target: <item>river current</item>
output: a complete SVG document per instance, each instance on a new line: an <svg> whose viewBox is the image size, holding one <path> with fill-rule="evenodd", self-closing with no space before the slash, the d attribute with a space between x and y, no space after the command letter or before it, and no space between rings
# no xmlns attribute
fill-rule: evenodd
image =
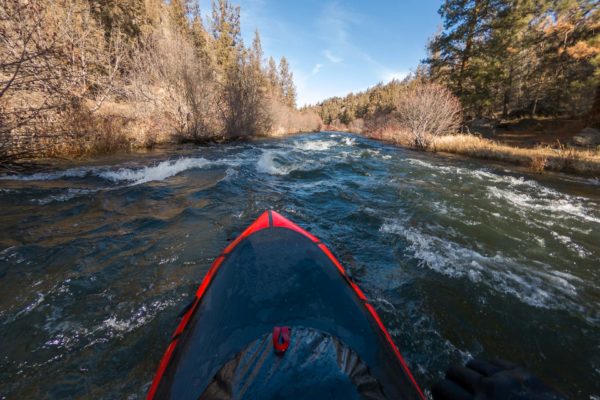
<svg viewBox="0 0 600 400"><path fill-rule="evenodd" d="M182 310L218 253L265 209L274 209L316 235L331 248L372 301L423 389L441 378L447 365L477 356L508 359L526 367L571 398L600 400L600 182L552 174L538 175L487 163L413 152L349 134L323 133L206 147L184 147L56 164L41 172L0 176L0 399L49 398L143 399Z"/></svg>

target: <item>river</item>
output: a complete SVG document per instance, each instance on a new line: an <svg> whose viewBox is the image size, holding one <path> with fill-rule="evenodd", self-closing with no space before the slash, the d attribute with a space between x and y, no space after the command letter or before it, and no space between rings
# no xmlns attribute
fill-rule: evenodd
<svg viewBox="0 0 600 400"><path fill-rule="evenodd" d="M353 135L325 132L278 139L260 140L209 147L180 147L145 153L101 157L83 162L62 162L45 171L0 177L0 398L114 398L143 399L183 307L220 251L265 209L277 210L327 243L375 305L421 386L428 389L450 363L476 356L507 359L522 364L572 398L599 399L600 388L600 183L561 175L535 175L501 166L408 151Z"/></svg>

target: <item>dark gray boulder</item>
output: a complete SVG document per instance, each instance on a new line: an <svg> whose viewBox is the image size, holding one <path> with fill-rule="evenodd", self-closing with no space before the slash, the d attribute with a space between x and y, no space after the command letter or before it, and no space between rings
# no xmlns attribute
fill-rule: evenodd
<svg viewBox="0 0 600 400"><path fill-rule="evenodd" d="M519 121L513 124L506 124L506 130L515 132L526 131L539 131L543 129L543 125L538 121L530 118L526 118Z"/></svg>
<svg viewBox="0 0 600 400"><path fill-rule="evenodd" d="M587 147L593 147L600 146L600 130L590 127L585 128L572 138L572 144L576 146Z"/></svg>
<svg viewBox="0 0 600 400"><path fill-rule="evenodd" d="M466 127L469 133L481 136L481 137L491 139L496 135L498 127L498 121L492 119L486 118L477 118L467 123Z"/></svg>

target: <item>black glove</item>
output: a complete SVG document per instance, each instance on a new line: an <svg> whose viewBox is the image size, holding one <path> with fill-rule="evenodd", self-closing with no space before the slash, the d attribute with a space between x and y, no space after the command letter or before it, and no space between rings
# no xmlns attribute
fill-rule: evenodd
<svg viewBox="0 0 600 400"><path fill-rule="evenodd" d="M547 386L539 379L524 369L514 364L500 360L491 362L475 359L468 362L466 366L458 365L451 366L446 374L446 379L434 385L432 389L432 396L436 400L564 400L565 398Z"/></svg>

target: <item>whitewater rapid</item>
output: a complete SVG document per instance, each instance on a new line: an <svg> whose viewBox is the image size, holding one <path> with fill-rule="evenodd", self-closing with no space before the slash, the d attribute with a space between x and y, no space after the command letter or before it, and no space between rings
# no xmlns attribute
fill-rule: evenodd
<svg viewBox="0 0 600 400"><path fill-rule="evenodd" d="M594 343L600 322L600 195L597 182L561 175L534 175L502 166L411 152L352 135L326 132L274 140L261 140L210 147L188 147L147 154L57 165L40 172L0 176L0 335L13 345L0 366L0 378L11 384L0 384L0 394L26 395L30 385L41 390L55 390L44 374L67 386L58 373L88 363L124 372L111 386L95 376L75 386L80 396L90 385L108 398L127 394L138 399L139 387L147 385L175 316L221 249L264 209L276 209L328 243L375 304L392 334L423 382L435 380L450 361L507 348L505 356L533 364L549 362L549 376L566 362L573 371L600 379L593 365L600 365L600 354ZM564 388L575 395L596 393L594 383L572 378ZM567 339L563 342L552 339L556 330ZM32 348L32 353L21 353L17 348Z"/></svg>

